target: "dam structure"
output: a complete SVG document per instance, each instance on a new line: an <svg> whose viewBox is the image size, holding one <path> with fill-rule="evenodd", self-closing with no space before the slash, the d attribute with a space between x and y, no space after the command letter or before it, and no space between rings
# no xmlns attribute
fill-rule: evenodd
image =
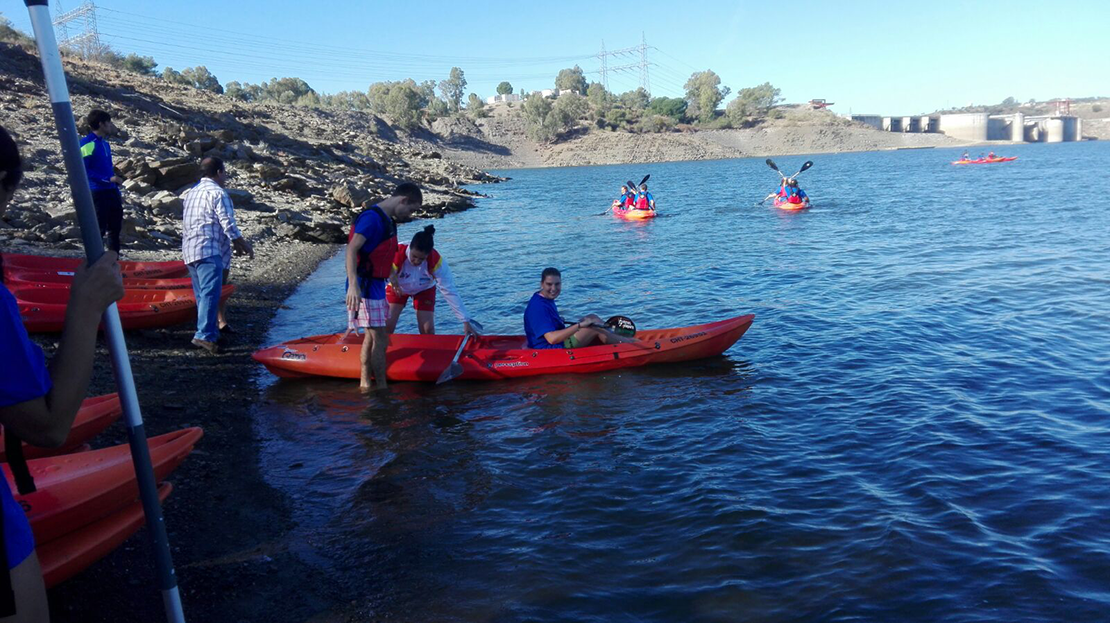
<svg viewBox="0 0 1110 623"><path fill-rule="evenodd" d="M994 141L1026 142L1031 143L1043 142L1047 143L1070 142L1082 140L1082 121L1079 117L1068 115L1026 115L1020 112L1009 114L965 113L898 117L871 115L850 115L851 120L865 124L882 131L905 133L941 133L957 139L979 142Z"/></svg>

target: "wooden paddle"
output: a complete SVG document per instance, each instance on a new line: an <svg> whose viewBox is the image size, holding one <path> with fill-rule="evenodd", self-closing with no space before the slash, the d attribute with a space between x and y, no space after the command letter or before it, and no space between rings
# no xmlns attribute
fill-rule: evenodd
<svg viewBox="0 0 1110 623"><path fill-rule="evenodd" d="M463 369L461 365L458 361L470 338L471 333L466 333L459 347L450 364L439 377L436 382L437 385L450 381L462 375ZM484 330L480 323L475 320L468 321L475 333L481 334Z"/></svg>

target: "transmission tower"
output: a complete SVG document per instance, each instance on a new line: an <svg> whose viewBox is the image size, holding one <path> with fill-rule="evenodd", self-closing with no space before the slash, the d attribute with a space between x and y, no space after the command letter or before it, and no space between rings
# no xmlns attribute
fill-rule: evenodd
<svg viewBox="0 0 1110 623"><path fill-rule="evenodd" d="M78 52L85 57L95 56L102 51L103 46L100 40L96 19L96 7L93 2L88 1L74 9L60 14L53 22L59 33L59 45ZM72 24L81 28L80 34L71 35L69 29Z"/></svg>
<svg viewBox="0 0 1110 623"><path fill-rule="evenodd" d="M608 74L613 73L635 70L639 72L639 86L650 93L650 77L649 68L652 64L648 61L647 54L649 47L646 43L646 37L643 32L641 45L610 51L606 51L603 40L601 50L597 56L601 62L602 85L608 90ZM639 54L639 61L611 67L608 62L608 57L622 57L633 56Z"/></svg>

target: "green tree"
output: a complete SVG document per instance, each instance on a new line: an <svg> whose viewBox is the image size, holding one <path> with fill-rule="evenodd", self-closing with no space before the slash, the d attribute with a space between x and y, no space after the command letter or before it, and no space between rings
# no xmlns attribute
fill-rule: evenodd
<svg viewBox="0 0 1110 623"><path fill-rule="evenodd" d="M168 82L175 84L179 84L183 85L192 86L192 81L184 77L182 73L175 70L171 67L166 67L162 74L162 78Z"/></svg>
<svg viewBox="0 0 1110 623"><path fill-rule="evenodd" d="M643 111L650 104L650 95L642 86L633 91L629 91L624 93L619 96L620 103L627 108L633 111Z"/></svg>
<svg viewBox="0 0 1110 623"><path fill-rule="evenodd" d="M684 86L686 93L686 100L688 104L687 113L703 122L712 121L719 105L730 92L730 88L720 86L720 77L711 70L693 73Z"/></svg>
<svg viewBox="0 0 1110 623"><path fill-rule="evenodd" d="M768 82L754 87L744 88L739 91L736 98L729 104L726 110L727 117L733 126L738 127L751 124L756 119L767 115L776 104L781 101L780 91Z"/></svg>
<svg viewBox="0 0 1110 623"><path fill-rule="evenodd" d="M367 94L357 91L341 91L322 98L325 106L338 109L363 111L371 109Z"/></svg>
<svg viewBox="0 0 1110 623"><path fill-rule="evenodd" d="M1001 102L1000 106L1005 107L1012 107L1018 104L1017 100L1012 96L1006 98Z"/></svg>
<svg viewBox="0 0 1110 623"><path fill-rule="evenodd" d="M204 66L198 66L193 68L187 68L181 72L181 76L189 83L196 88L219 94L222 94L224 91L217 78Z"/></svg>
<svg viewBox="0 0 1110 623"><path fill-rule="evenodd" d="M552 110L552 102L547 98L539 97L537 93L527 98L522 105L522 114L524 118L526 134L534 140L541 142L549 142L554 138L555 134L547 120Z"/></svg>
<svg viewBox="0 0 1110 623"><path fill-rule="evenodd" d="M556 78L555 87L560 91L571 91L578 94L586 94L588 85L582 69L577 64L573 68L560 70Z"/></svg>
<svg viewBox="0 0 1110 623"><path fill-rule="evenodd" d="M439 89L445 101L449 104L449 108L451 112L458 112L461 108L461 103L464 95L467 82L464 76L464 72L458 67L452 67L448 78L439 83Z"/></svg>
<svg viewBox="0 0 1110 623"><path fill-rule="evenodd" d="M588 102L595 113L599 117L603 116L613 104L614 97L606 90L602 84L594 82L589 85L586 93Z"/></svg>
<svg viewBox="0 0 1110 623"><path fill-rule="evenodd" d="M513 92L513 88L511 84L507 81L503 81L497 85L496 90L497 94L501 95L510 94Z"/></svg>
<svg viewBox="0 0 1110 623"><path fill-rule="evenodd" d="M407 130L411 130L419 125L421 120L421 111L420 107L421 95L417 89L407 84L401 83L395 83L386 97L384 114L388 115L396 125Z"/></svg>
<svg viewBox="0 0 1110 623"><path fill-rule="evenodd" d="M654 115L660 115L668 117L677 122L682 120L686 112L688 104L683 98L676 98L658 97L651 100L647 108L648 112Z"/></svg>
<svg viewBox="0 0 1110 623"><path fill-rule="evenodd" d="M486 110L484 101L475 93L470 93L468 98L467 111L472 117L478 118L487 116L488 112Z"/></svg>
<svg viewBox="0 0 1110 623"><path fill-rule="evenodd" d="M642 132L651 133L659 133L668 132L674 129L676 125L676 120L671 116L659 114L648 114L643 117L638 125L638 129Z"/></svg>

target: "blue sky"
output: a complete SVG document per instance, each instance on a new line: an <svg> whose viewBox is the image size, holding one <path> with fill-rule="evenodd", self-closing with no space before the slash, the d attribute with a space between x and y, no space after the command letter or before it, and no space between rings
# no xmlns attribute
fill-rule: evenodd
<svg viewBox="0 0 1110 623"><path fill-rule="evenodd" d="M558 69L578 64L589 73L599 71L602 40L608 50L636 46L646 36L652 95L678 96L686 79L694 70L712 68L733 91L768 81L780 88L787 102L826 98L841 113L912 114L971 103L995 103L1011 95L1021 100L1110 95L1110 52L1105 47L1105 26L1110 23L1110 2L1078 1L1052 3L1019 1L922 3L917 11L900 2L655 2L453 2L412 0L408 2L211 0L171 1L99 0L98 23L104 39L119 51L153 56L162 68L204 65L224 83L233 80L257 82L273 77L300 76L318 91L365 90L371 82L389 79L443 79L454 64L465 70L469 90L488 97L502 79L529 90L551 87ZM619 92L639 86L639 70L627 70L610 76L610 89ZM5 14L19 29L30 30L26 12L12 2ZM610 66L640 61L636 53L610 59ZM65 10L79 6L78 0L62 0Z"/></svg>

